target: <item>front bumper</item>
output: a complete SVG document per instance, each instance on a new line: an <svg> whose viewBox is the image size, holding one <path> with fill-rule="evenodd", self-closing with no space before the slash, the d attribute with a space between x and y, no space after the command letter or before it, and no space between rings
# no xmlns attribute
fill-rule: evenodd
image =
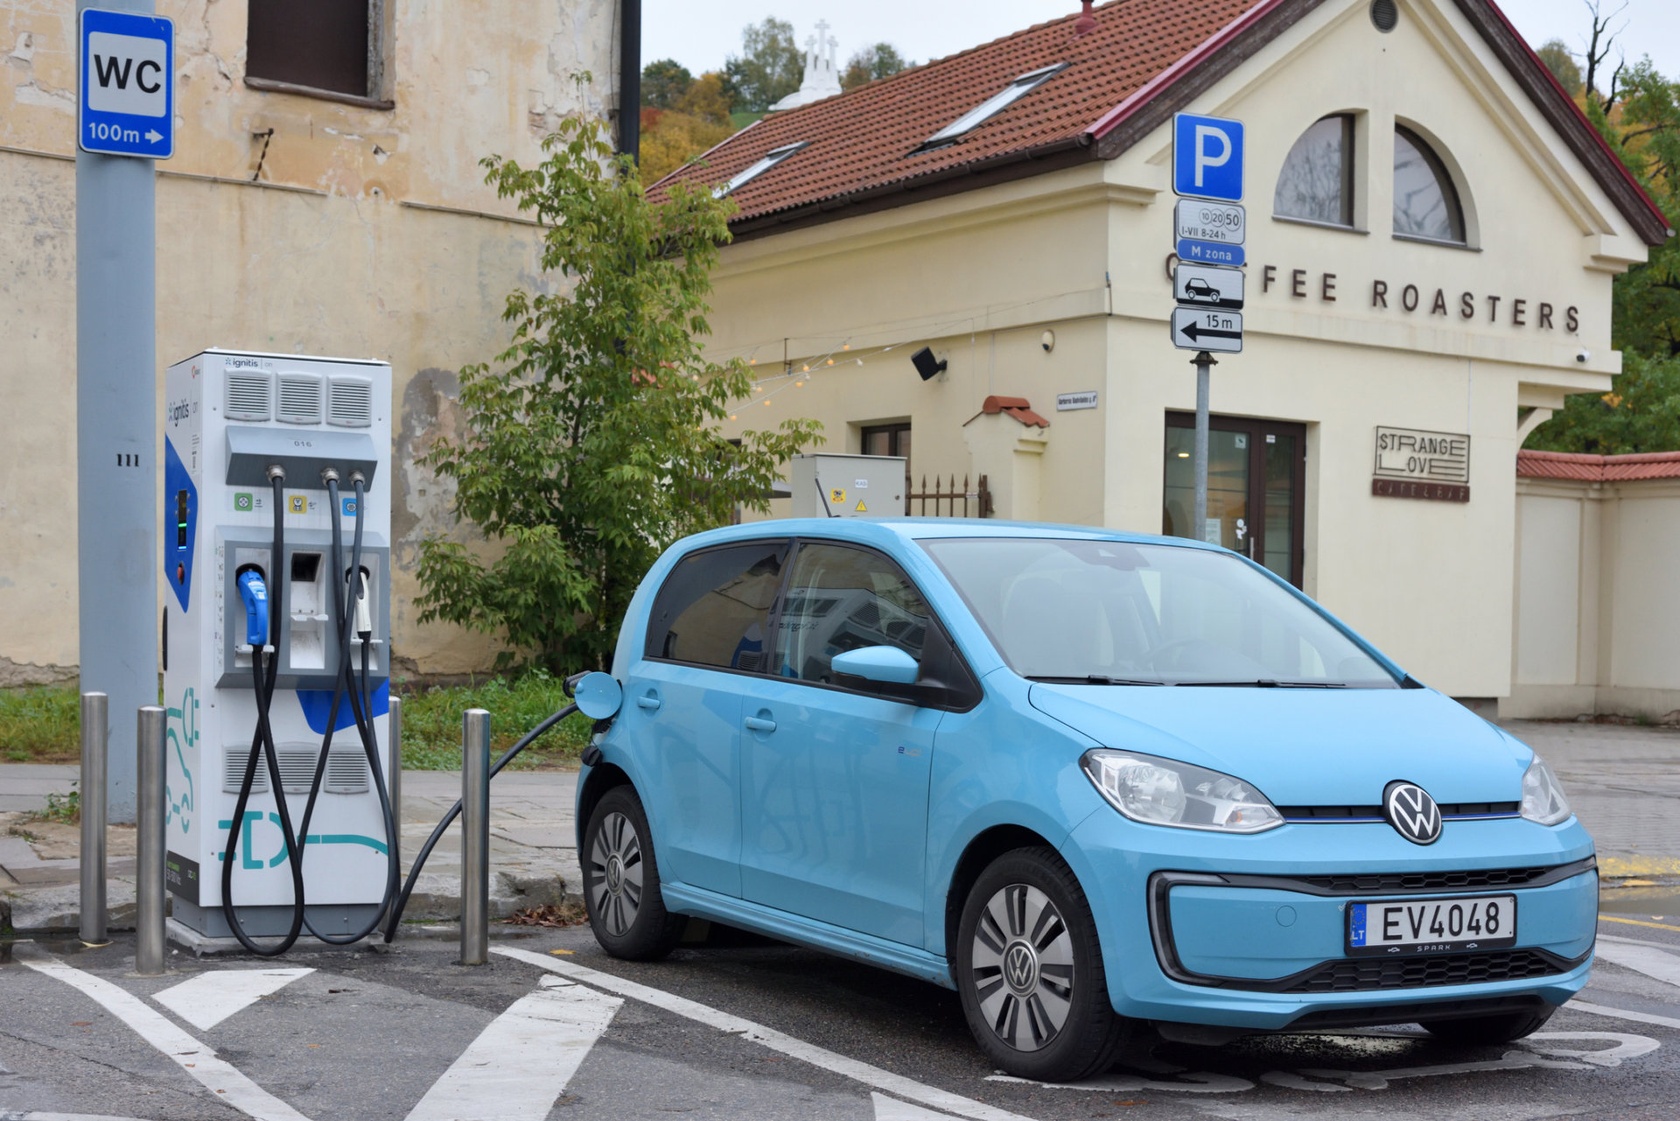
<svg viewBox="0 0 1680 1121"><path fill-rule="evenodd" d="M1085 888L1099 927L1111 1000L1117 1012L1135 1018L1258 1030L1313 1026L1356 1026L1561 1004L1586 983L1597 922L1597 877L1591 839L1574 819L1551 829L1515 818L1459 823L1427 849L1409 844L1385 824L1289 824L1261 835L1237 836L1144 826L1099 811L1074 831L1063 851ZM1508 894L1517 898L1518 928L1514 947L1350 958L1345 949L1348 904L1355 901L1451 898Z"/></svg>

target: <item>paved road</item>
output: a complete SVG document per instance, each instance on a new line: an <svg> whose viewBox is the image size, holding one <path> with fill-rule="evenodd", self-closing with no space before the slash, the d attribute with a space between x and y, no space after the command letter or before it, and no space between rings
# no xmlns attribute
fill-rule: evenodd
<svg viewBox="0 0 1680 1121"><path fill-rule="evenodd" d="M1586 993L1520 1046L1462 1049L1437 1044L1413 1029L1252 1039L1217 1048L1161 1044L1085 1085L1048 1087L999 1079L975 1051L952 993L795 948L749 940L685 947L663 964L631 965L603 957L584 928L497 938L489 967L461 968L452 941L408 940L394 952L293 953L282 963L177 960L166 978L136 978L129 945L73 952L66 943L22 944L0 969L0 1117L227 1119L441 1119L864 1118L1064 1119L1120 1116L1147 1104L1156 1116L1272 1120L1287 1116L1672 1119L1680 1109L1680 917L1610 916L1601 929L1600 962Z"/></svg>

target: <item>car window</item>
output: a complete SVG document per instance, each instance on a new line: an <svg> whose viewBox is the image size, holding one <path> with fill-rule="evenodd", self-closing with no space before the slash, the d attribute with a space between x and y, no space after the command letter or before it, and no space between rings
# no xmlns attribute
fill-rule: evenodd
<svg viewBox="0 0 1680 1121"><path fill-rule="evenodd" d="M687 556L676 565L657 594L650 617L645 653L647 657L750 672L766 671L770 620L776 605L788 543L780 539L706 550Z"/></svg>
<svg viewBox="0 0 1680 1121"><path fill-rule="evenodd" d="M889 559L873 552L830 544L803 544L795 558L792 577L778 625L777 667L782 676L823 683L831 681L830 663L836 654L862 647L884 645L897 647L920 661L928 631L930 611L918 590Z"/></svg>
<svg viewBox="0 0 1680 1121"><path fill-rule="evenodd" d="M1282 683L1393 689L1395 678L1323 615L1236 557L1197 549L1127 542L1025 538L929 540L922 543L952 581L1011 668L1026 678L1079 682L1098 677L1149 684Z"/></svg>

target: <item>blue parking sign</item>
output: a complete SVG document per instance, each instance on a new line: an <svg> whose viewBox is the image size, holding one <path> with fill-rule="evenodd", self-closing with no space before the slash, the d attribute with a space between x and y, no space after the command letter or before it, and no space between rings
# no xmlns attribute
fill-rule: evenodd
<svg viewBox="0 0 1680 1121"><path fill-rule="evenodd" d="M1237 120L1178 113L1174 119L1174 192L1179 195L1239 203L1243 195L1243 124Z"/></svg>
<svg viewBox="0 0 1680 1121"><path fill-rule="evenodd" d="M78 142L82 150L102 154L167 159L173 155L173 24L168 18L88 8L81 12L80 35Z"/></svg>

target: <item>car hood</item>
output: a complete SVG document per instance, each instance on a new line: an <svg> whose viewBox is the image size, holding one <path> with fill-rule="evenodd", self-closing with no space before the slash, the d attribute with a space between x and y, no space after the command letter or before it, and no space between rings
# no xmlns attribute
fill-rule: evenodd
<svg viewBox="0 0 1680 1121"><path fill-rule="evenodd" d="M1336 689L1092 686L1033 684L1029 695L1033 707L1108 747L1148 753L1215 769L1245 779L1279 806L1378 806L1389 781L1416 782L1442 803L1511 802L1521 799L1521 779L1533 753L1524 745L1445 696L1428 689Z"/></svg>

